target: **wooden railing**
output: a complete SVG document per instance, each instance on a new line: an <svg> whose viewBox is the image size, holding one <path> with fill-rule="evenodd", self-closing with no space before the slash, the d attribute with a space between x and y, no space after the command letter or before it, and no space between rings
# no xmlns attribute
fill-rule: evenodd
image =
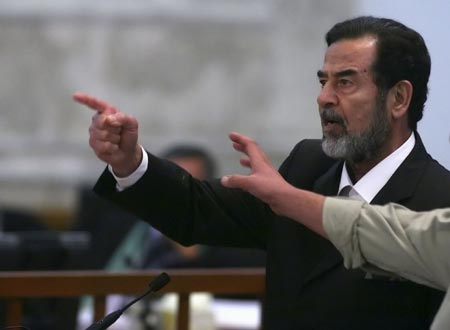
<svg viewBox="0 0 450 330"><path fill-rule="evenodd" d="M13 326L21 323L23 314L23 299L28 298L55 297L77 297L91 294L94 298L94 320L98 320L105 316L105 301L106 295L115 293L120 294L137 295L146 291L149 283L160 273L152 271L142 271L122 273L113 273L101 271L67 271L35 272L0 272L0 299L5 299L7 303L7 326ZM194 292L206 292L223 295L240 295L247 294L262 297L264 292L265 275L263 269L222 269L204 270L174 270L168 271L172 281L159 292L173 292L179 294L179 301L177 319L177 330L187 330L189 326L189 295Z"/></svg>

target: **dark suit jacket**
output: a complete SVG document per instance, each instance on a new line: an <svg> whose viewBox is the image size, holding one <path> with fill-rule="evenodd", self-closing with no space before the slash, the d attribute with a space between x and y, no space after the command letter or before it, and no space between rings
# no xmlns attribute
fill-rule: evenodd
<svg viewBox="0 0 450 330"><path fill-rule="evenodd" d="M406 281L393 281L386 279L365 279L365 273L359 270L349 271L344 268L341 257L331 243L292 220L276 216L266 205L248 194L236 189L224 189L219 181L207 182L196 181L181 169L149 154L149 171L133 186L120 193L115 192L115 181L106 170L94 189L99 194L128 209L172 238L184 244L197 243L259 248L267 250L266 293L264 324L265 329L315 329L320 330L359 329L395 330L404 329L428 329L434 315L442 298L442 292ZM417 142L411 153L375 198L373 203L397 202L417 211L450 206L450 174L427 154L417 134ZM339 184L342 162L330 159L323 154L318 140L305 140L298 144L280 168L280 173L293 185L328 195L336 195Z"/></svg>

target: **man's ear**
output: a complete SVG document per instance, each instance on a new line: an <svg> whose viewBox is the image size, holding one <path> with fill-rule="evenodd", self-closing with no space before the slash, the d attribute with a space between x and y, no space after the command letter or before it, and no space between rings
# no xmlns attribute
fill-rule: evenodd
<svg viewBox="0 0 450 330"><path fill-rule="evenodd" d="M407 115L408 110L411 100L413 91L413 87L411 83L407 80L402 80L397 83L389 90L388 97L388 105L393 119L398 119L406 115Z"/></svg>

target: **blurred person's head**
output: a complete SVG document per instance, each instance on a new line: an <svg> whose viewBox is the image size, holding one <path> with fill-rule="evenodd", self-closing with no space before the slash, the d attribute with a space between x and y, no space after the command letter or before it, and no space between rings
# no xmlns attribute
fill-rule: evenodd
<svg viewBox="0 0 450 330"><path fill-rule="evenodd" d="M203 180L213 178L216 174L216 165L214 160L210 153L200 146L184 144L177 144L165 150L161 153L161 157L168 159L184 169L197 179Z"/></svg>
<svg viewBox="0 0 450 330"><path fill-rule="evenodd" d="M216 173L216 164L211 154L203 148L199 146L190 144L176 144L166 149L161 153L161 157L169 160L185 170L197 179L202 180L213 178ZM183 260L188 261L198 260L201 256L202 250L199 245L195 245L187 247L181 245L175 241L169 240L172 245ZM177 260L181 262L178 258Z"/></svg>

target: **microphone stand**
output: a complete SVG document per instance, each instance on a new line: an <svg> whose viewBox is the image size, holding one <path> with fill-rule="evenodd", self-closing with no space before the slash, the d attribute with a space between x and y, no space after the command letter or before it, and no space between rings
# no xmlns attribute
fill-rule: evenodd
<svg viewBox="0 0 450 330"><path fill-rule="evenodd" d="M132 305L141 299L148 295L157 291L166 285L170 281L170 277L167 273L163 272L156 277L149 285L149 289L144 293L134 299L123 307L109 314L102 319L94 323L84 330L105 330L111 325Z"/></svg>

